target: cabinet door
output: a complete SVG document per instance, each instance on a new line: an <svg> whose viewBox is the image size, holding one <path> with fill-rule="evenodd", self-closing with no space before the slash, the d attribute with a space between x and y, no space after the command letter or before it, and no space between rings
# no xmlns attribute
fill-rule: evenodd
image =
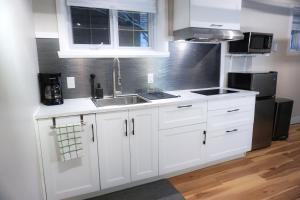
<svg viewBox="0 0 300 200"><path fill-rule="evenodd" d="M158 108L150 108L152 109L135 110L129 112L130 128L130 141L131 163L131 177L133 181L144 179L156 176L158 176Z"/></svg>
<svg viewBox="0 0 300 200"><path fill-rule="evenodd" d="M201 150L203 145L204 137L204 131L206 127L206 123L182 127L159 131L159 171L160 175L176 171L181 170L199 165L203 162Z"/></svg>
<svg viewBox="0 0 300 200"><path fill-rule="evenodd" d="M97 130L99 142L98 144L100 173L101 187L103 189L124 184L130 182L130 160L129 137L129 133L128 110L123 112L118 112L101 114L97 114Z"/></svg>
<svg viewBox="0 0 300 200"><path fill-rule="evenodd" d="M83 157L63 162L59 158L59 151L56 138L56 134L53 129L49 128L53 125L52 119L39 120L38 123L39 135L41 147L45 185L47 196L47 200L55 200L62 199L93 192L100 190L99 179L98 154L97 153L97 138L94 132L95 127L95 115L85 115L83 119L86 124L83 128L83 132L81 133L83 149L84 153ZM80 116L68 117L56 118L56 125L62 125L80 123Z"/></svg>
<svg viewBox="0 0 300 200"><path fill-rule="evenodd" d="M240 22L241 4L242 0L221 0L223 1L217 0L191 0L190 9L190 26L193 27L209 28L222 29L227 29L240 30Z"/></svg>

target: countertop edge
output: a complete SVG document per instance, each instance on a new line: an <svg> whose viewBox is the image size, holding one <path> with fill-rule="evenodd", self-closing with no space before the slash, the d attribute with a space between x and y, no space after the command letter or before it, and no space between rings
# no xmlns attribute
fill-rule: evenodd
<svg viewBox="0 0 300 200"><path fill-rule="evenodd" d="M39 120L53 118L70 116L79 115L84 115L101 113L112 112L116 112L126 110L146 109L147 108L164 106L190 102L210 101L226 99L242 97L251 96L256 96L260 92L241 90L229 88L220 88L223 89L228 89L232 90L239 91L239 93L233 93L221 95L206 96L197 94L190 94L191 91L194 91L198 89L183 90L167 91L169 93L182 96L176 99L171 99L153 100L147 103L130 105L120 106L111 106L103 108L97 108L93 103L90 98L66 99L65 104L56 106L46 106L41 104L38 109L38 110L34 115L34 120ZM84 107L73 111L69 111L74 107L79 104ZM203 88L197 90L213 89L215 88ZM57 111L57 109L61 109L63 111ZM48 111L52 109L54 111Z"/></svg>

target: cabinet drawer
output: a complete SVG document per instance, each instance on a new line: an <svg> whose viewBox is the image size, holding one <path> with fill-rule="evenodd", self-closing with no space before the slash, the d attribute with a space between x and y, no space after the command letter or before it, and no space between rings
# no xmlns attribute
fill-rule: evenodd
<svg viewBox="0 0 300 200"><path fill-rule="evenodd" d="M252 134L253 124L247 123L243 123L245 124L233 124L226 126L228 127L223 127L218 129L212 130L207 130L207 138L211 138L225 136L238 135L242 133L248 132L251 134Z"/></svg>
<svg viewBox="0 0 300 200"><path fill-rule="evenodd" d="M211 110L228 109L235 109L241 106L246 106L246 105L250 106L250 105L254 106L255 104L255 96L251 96L249 97L242 97L229 99L223 100L216 100L208 101L208 108L209 112Z"/></svg>
<svg viewBox="0 0 300 200"><path fill-rule="evenodd" d="M205 102L203 103L185 103L168 106L160 107L159 110L159 129L167 129L171 128L184 126L189 125L198 124L206 121L207 113L207 103Z"/></svg>
<svg viewBox="0 0 300 200"><path fill-rule="evenodd" d="M211 111L208 112L208 115L207 130L216 130L224 128L229 128L235 125L246 124L253 124L254 116L254 106L250 105L252 106L244 106L236 107L233 109L226 109Z"/></svg>
<svg viewBox="0 0 300 200"><path fill-rule="evenodd" d="M236 131L232 130L228 130L231 132L223 131L211 132L209 131L207 132L208 136L209 136L213 135L218 137L209 137L208 137L206 141L206 147L205 145L206 151L207 161L213 161L240 154L251 150L252 134L252 126L250 125L244 125L246 126L241 126L236 128Z"/></svg>

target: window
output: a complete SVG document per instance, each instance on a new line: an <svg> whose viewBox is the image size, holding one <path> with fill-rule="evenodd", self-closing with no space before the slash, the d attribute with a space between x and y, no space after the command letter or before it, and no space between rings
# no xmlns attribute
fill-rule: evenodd
<svg viewBox="0 0 300 200"><path fill-rule="evenodd" d="M295 8L293 12L292 28L291 33L290 50L300 52L300 8Z"/></svg>
<svg viewBox="0 0 300 200"><path fill-rule="evenodd" d="M71 31L74 45L112 45L116 47L150 47L150 40L152 36L151 33L150 28L153 27L150 13L142 12L113 10L97 8L91 8L70 6L70 16L72 23ZM115 29L111 24L110 14L111 12L113 16L117 14L117 17L113 17L112 23L117 25ZM115 43L111 41L118 41L118 44L113 44ZM117 37L113 39L113 37Z"/></svg>
<svg viewBox="0 0 300 200"><path fill-rule="evenodd" d="M151 14L145 13L134 12L122 11L118 11L118 22L119 42L119 46L123 46L142 47L148 47L149 45L149 15Z"/></svg>
<svg viewBox="0 0 300 200"><path fill-rule="evenodd" d="M71 12L72 25L73 41L74 44L111 44L110 33L110 23L109 10L107 9L92 8L74 7L73 6L70 8Z"/></svg>
<svg viewBox="0 0 300 200"><path fill-rule="evenodd" d="M58 56L61 58L110 58L117 57L121 58L144 57L169 57L168 45L167 6L167 1L163 0L71 0L56 0L58 25L59 47Z"/></svg>

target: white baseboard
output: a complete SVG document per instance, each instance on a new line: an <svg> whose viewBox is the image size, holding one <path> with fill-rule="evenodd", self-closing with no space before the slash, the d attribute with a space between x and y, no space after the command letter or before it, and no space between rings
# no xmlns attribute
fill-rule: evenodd
<svg viewBox="0 0 300 200"><path fill-rule="evenodd" d="M295 116L291 118L291 124L295 124L300 123L300 114L299 116Z"/></svg>

